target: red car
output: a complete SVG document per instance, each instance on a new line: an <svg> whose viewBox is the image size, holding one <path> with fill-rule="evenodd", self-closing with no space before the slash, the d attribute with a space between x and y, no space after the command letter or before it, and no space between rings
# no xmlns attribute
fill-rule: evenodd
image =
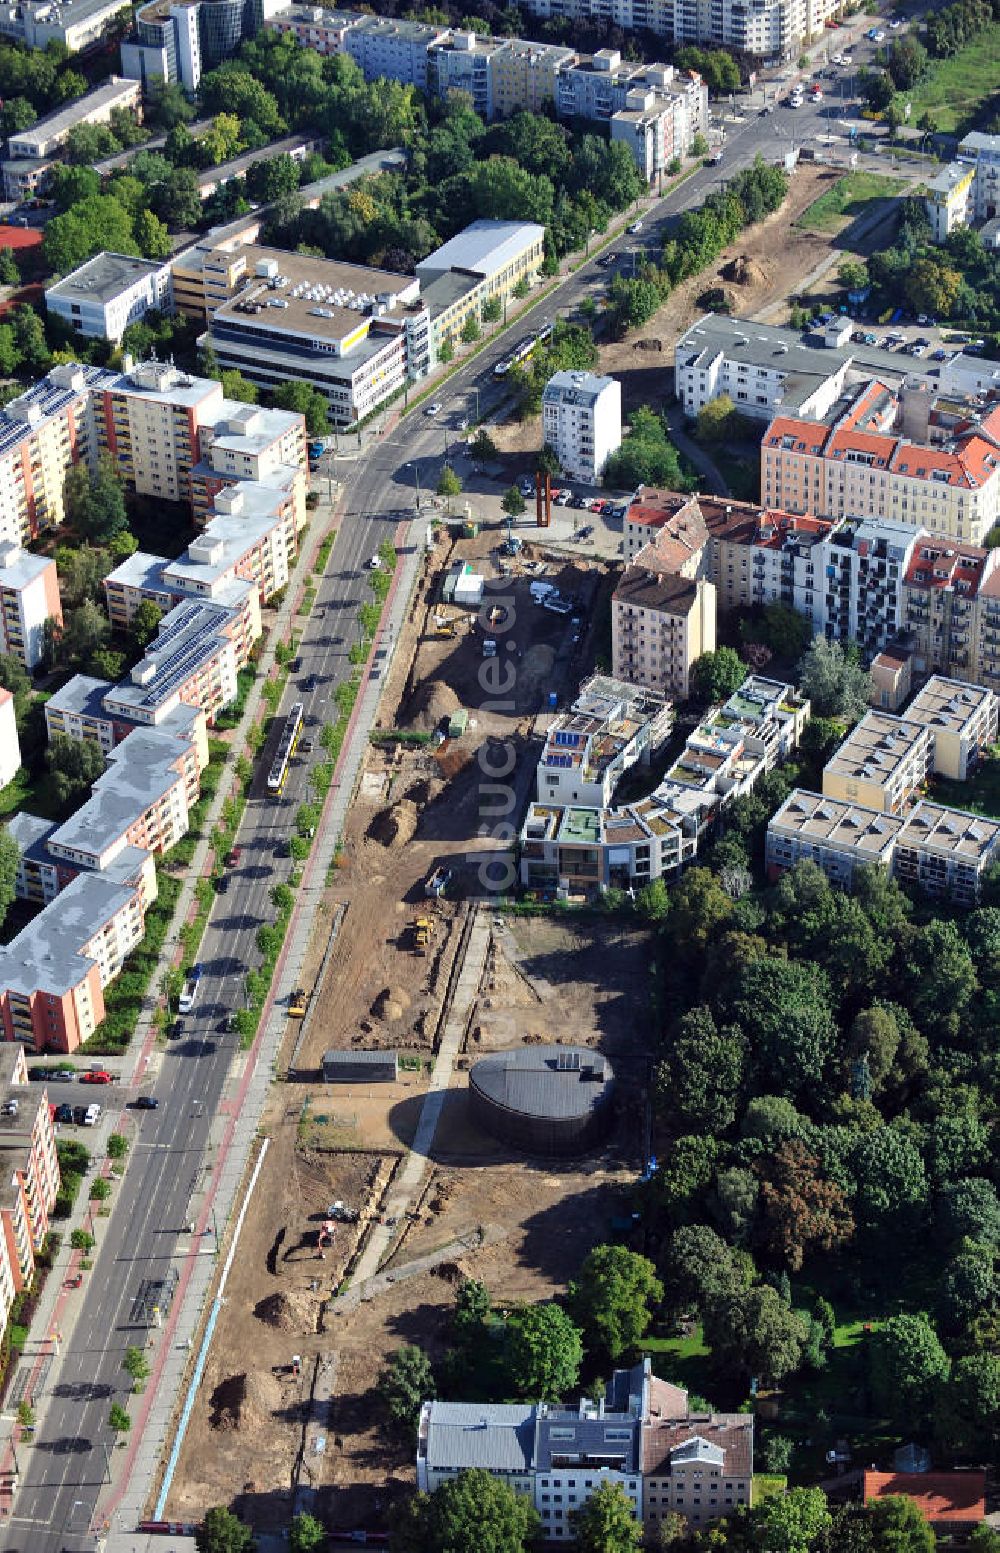
<svg viewBox="0 0 1000 1553"><path fill-rule="evenodd" d="M233 867L239 864L241 856L241 846L234 846L226 856L225 861L227 866Z"/></svg>
<svg viewBox="0 0 1000 1553"><path fill-rule="evenodd" d="M109 1072L101 1070L87 1071L81 1075L81 1082L89 1084L109 1084L113 1081L112 1076Z"/></svg>

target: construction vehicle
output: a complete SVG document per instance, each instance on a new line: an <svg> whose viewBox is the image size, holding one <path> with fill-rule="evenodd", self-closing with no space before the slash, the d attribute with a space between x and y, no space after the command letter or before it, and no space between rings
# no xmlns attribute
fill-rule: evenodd
<svg viewBox="0 0 1000 1553"><path fill-rule="evenodd" d="M427 917L419 917L414 924L414 948L417 955L427 956L434 932L434 923L432 919Z"/></svg>
<svg viewBox="0 0 1000 1553"><path fill-rule="evenodd" d="M434 616L434 622L435 634L440 637L453 638L457 635L455 621L438 616Z"/></svg>
<svg viewBox="0 0 1000 1553"><path fill-rule="evenodd" d="M438 897L443 895L452 878L452 869L440 865L431 874L425 882L424 890L426 897Z"/></svg>
<svg viewBox="0 0 1000 1553"><path fill-rule="evenodd" d="M308 999L303 988L295 988L290 997L288 1011L290 1017L304 1017L308 1006Z"/></svg>

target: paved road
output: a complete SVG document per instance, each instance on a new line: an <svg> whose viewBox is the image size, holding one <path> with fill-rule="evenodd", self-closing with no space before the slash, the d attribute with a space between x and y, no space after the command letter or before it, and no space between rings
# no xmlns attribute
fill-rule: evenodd
<svg viewBox="0 0 1000 1553"><path fill-rule="evenodd" d="M127 1345L145 1342L149 1306L166 1296L154 1286L169 1278L175 1251L187 1248L188 1204L199 1184L211 1121L221 1101L237 1040L222 1029L227 1013L241 1006L246 969L258 963L255 930L273 917L269 890L291 870L283 848L303 796L309 755L296 758L282 799L267 798L263 784L276 737L275 728L258 762L258 779L238 838L242 856L214 907L202 949L203 974L196 1008L183 1022L183 1035L169 1043L149 1090L160 1099L159 1110L130 1113L136 1139L113 1217L97 1224L100 1243L96 1268L81 1297L83 1302L35 1446L22 1452L22 1485L1 1547L21 1553L91 1553L95 1542L88 1532L114 1442L107 1421L111 1402L125 1399L128 1381L120 1365ZM331 692L349 673L348 651L356 636L357 606L373 597L363 575L366 561L414 508L417 480L425 490L436 477L449 435L466 416L487 419L505 392L492 367L510 346L504 337L493 342L442 388L440 416L411 415L358 461L328 459L345 486L345 517L300 650L304 665L297 684L289 687L282 710L299 698L317 725L332 717ZM761 155L775 158L794 140L831 130L827 107L809 104L796 112L782 109L728 127L724 165L698 171L675 192L650 208L629 246L655 252L671 219L700 203L717 181ZM555 313L571 311L606 283L606 271L594 260L517 322L513 337ZM309 674L317 676L315 690L302 688Z"/></svg>

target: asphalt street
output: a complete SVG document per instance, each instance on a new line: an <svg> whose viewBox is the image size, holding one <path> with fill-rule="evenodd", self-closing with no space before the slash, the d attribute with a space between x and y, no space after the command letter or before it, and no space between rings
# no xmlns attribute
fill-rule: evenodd
<svg viewBox="0 0 1000 1553"><path fill-rule="evenodd" d="M509 333L501 334L442 387L437 417L418 410L359 458L326 456L317 481L336 478L343 488L343 513L331 559L299 647L303 669L290 686L259 761L254 790L237 840L242 853L212 911L201 954L203 974L194 1011L183 1020L182 1035L168 1042L158 1072L148 1088L160 1101L157 1111L129 1110L132 1154L111 1218L97 1221L97 1262L78 1297L82 1303L33 1447L20 1451L22 1476L13 1516L0 1545L20 1553L92 1553L95 1541L89 1529L115 1444L107 1417L113 1400L126 1401L129 1383L121 1364L127 1346L146 1342L152 1304L166 1305L173 1258L187 1247L188 1204L200 1185L211 1123L221 1099L238 1040L224 1029L227 1014L242 1006L244 976L258 961L256 928L273 918L269 890L291 870L283 849L305 790L307 765L323 753L295 757L283 798L268 797L264 783L283 714L299 698L316 727L335 716L331 693L349 674L348 650L357 637L357 606L373 598L365 577L365 562L415 509L418 483L423 491L435 482L448 440L465 418L488 421L505 392L492 369L516 338L558 312L564 316L607 283L608 273L596 258L518 319ZM656 254L669 223L759 154L772 160L805 138L836 131L827 102L751 116L727 126L723 164L700 169L674 192L644 211L642 230L615 246ZM302 688L308 675L317 676L314 690Z"/></svg>

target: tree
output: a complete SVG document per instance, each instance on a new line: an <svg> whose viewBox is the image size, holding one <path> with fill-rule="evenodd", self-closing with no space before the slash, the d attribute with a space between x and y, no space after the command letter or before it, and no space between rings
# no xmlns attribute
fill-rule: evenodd
<svg viewBox="0 0 1000 1553"><path fill-rule="evenodd" d="M926 72L928 61L928 52L914 32L909 31L894 39L888 61L889 73L897 90L901 92L909 92Z"/></svg>
<svg viewBox="0 0 1000 1553"><path fill-rule="evenodd" d="M972 1453L996 1461L1000 1426L1000 1357L991 1353L973 1353L957 1358L947 1384L943 1389L934 1413L935 1432L947 1449L957 1453Z"/></svg>
<svg viewBox="0 0 1000 1553"><path fill-rule="evenodd" d="M761 1285L712 1300L705 1311L704 1328L706 1340L712 1349L713 1362L721 1374L731 1371L747 1379L756 1376L762 1385L771 1386L798 1368L809 1333L806 1321L788 1306L770 1285Z"/></svg>
<svg viewBox="0 0 1000 1553"><path fill-rule="evenodd" d="M77 202L68 210L54 217L46 226L42 250L44 263L48 272L64 275L104 249L135 256L138 251L134 238L132 220L127 210L112 196L96 195Z"/></svg>
<svg viewBox="0 0 1000 1553"><path fill-rule="evenodd" d="M511 485L504 494L501 501L502 510L510 517L516 518L522 515L526 509L526 502L517 485Z"/></svg>
<svg viewBox="0 0 1000 1553"><path fill-rule="evenodd" d="M49 192L59 212L65 212L80 201L97 197L101 191L101 180L99 174L90 166L77 166L58 162L52 167L49 177Z"/></svg>
<svg viewBox="0 0 1000 1553"><path fill-rule="evenodd" d="M198 1553L253 1553L254 1537L251 1528L224 1506L217 1506L208 1509L195 1533L195 1540Z"/></svg>
<svg viewBox="0 0 1000 1553"><path fill-rule="evenodd" d="M293 1517L289 1530L289 1543L290 1553L315 1553L315 1550L323 1548L326 1542L326 1532L321 1522L308 1513L301 1513Z"/></svg>
<svg viewBox="0 0 1000 1553"><path fill-rule="evenodd" d="M582 1345L580 1332L560 1306L550 1303L520 1307L509 1316L505 1330L505 1364L509 1381L516 1394L532 1400L554 1401L570 1393L577 1383L582 1362Z"/></svg>
<svg viewBox="0 0 1000 1553"><path fill-rule="evenodd" d="M862 667L855 651L817 635L798 665L797 678L803 694L809 698L813 713L823 717L834 717L844 722L851 723L858 720L869 707L870 677Z"/></svg>
<svg viewBox="0 0 1000 1553"><path fill-rule="evenodd" d="M939 1233L946 1243L953 1243L969 1237L995 1247L1000 1245L1000 1200L992 1183L982 1177L970 1177L946 1184L938 1200L936 1217Z"/></svg>
<svg viewBox="0 0 1000 1553"><path fill-rule="evenodd" d="M482 309L482 316L483 322L492 324L500 321L502 316L502 304L499 297L490 297L484 303Z"/></svg>
<svg viewBox="0 0 1000 1553"><path fill-rule="evenodd" d="M584 1504L570 1512L570 1523L576 1548L582 1553L631 1553L642 1545L643 1533L632 1503L621 1482L604 1481L599 1483Z"/></svg>
<svg viewBox="0 0 1000 1553"><path fill-rule="evenodd" d="M157 634L162 617L162 613L156 604L149 600L142 600L137 607L131 623L131 637L138 652L144 653Z"/></svg>
<svg viewBox="0 0 1000 1553"><path fill-rule="evenodd" d="M922 312L943 317L950 316L960 293L962 277L959 271L931 257L923 257L915 261L909 271L906 281L906 294L913 308Z"/></svg>
<svg viewBox="0 0 1000 1553"><path fill-rule="evenodd" d="M700 1309L713 1300L744 1293L749 1285L748 1266L749 1258L737 1253L709 1226L702 1224L683 1225L675 1230L668 1244L664 1266L667 1301L680 1312L693 1306Z"/></svg>
<svg viewBox="0 0 1000 1553"><path fill-rule="evenodd" d="M855 1207L859 1222L872 1231L912 1230L927 1199L927 1179L920 1150L910 1137L898 1127L883 1126L861 1135L851 1149L849 1162L857 1184Z"/></svg>
<svg viewBox="0 0 1000 1553"><path fill-rule="evenodd" d="M701 158L707 156L709 152L709 144L704 134L699 132L693 138L691 145L691 155L696 158Z"/></svg>
<svg viewBox="0 0 1000 1553"><path fill-rule="evenodd" d="M485 429L479 429L470 446L470 454L474 459L483 463L489 463L494 461L500 456L495 442Z"/></svg>
<svg viewBox="0 0 1000 1553"><path fill-rule="evenodd" d="M108 619L94 602L86 600L79 607L65 613L61 634L58 640L58 656L69 666L84 668L91 664L96 654L106 647L110 636L110 627Z"/></svg>
<svg viewBox="0 0 1000 1553"><path fill-rule="evenodd" d="M129 1345L126 1349L123 1361L123 1367L129 1375L134 1384L134 1389L138 1390L151 1372L150 1364L141 1348Z"/></svg>
<svg viewBox="0 0 1000 1553"><path fill-rule="evenodd" d="M305 382L284 382L273 394L274 403L277 407L303 414L305 418L307 434L311 438L318 439L327 436L330 430L328 403L324 395Z"/></svg>
<svg viewBox="0 0 1000 1553"><path fill-rule="evenodd" d="M464 321L460 334L463 343L468 344L475 343L481 336L480 324L474 314L470 314Z"/></svg>
<svg viewBox="0 0 1000 1553"><path fill-rule="evenodd" d="M421 1348L411 1345L406 1345L396 1350L379 1376L376 1389L393 1423L407 1431L416 1429L422 1402L436 1395L430 1360Z"/></svg>
<svg viewBox="0 0 1000 1553"><path fill-rule="evenodd" d="M17 873L20 856L20 850L5 825L0 825L0 927L2 925L10 905L15 898Z"/></svg>
<svg viewBox="0 0 1000 1553"><path fill-rule="evenodd" d="M673 894L669 921L672 940L678 953L688 960L696 963L704 956L709 944L723 929L733 912L733 901L709 869L704 867L693 867L686 872Z"/></svg>
<svg viewBox="0 0 1000 1553"><path fill-rule="evenodd" d="M98 544L105 543L128 528L127 514L121 481L109 457L101 457L96 474L92 475L83 461L69 466L64 483L64 496L67 518L81 536Z"/></svg>
<svg viewBox="0 0 1000 1553"><path fill-rule="evenodd" d="M690 679L692 695L704 703L723 701L735 693L743 683L749 672L748 668L735 650L729 647L723 647L702 654L692 666Z"/></svg>
<svg viewBox="0 0 1000 1553"><path fill-rule="evenodd" d="M121 1404L113 1403L110 1409L108 1422L111 1428L117 1432L127 1432L131 1427L131 1419L126 1409Z"/></svg>
<svg viewBox="0 0 1000 1553"><path fill-rule="evenodd" d="M163 259L169 256L172 246L166 225L149 210L142 210L135 216L134 227L135 241L142 255L151 259Z"/></svg>
<svg viewBox="0 0 1000 1553"><path fill-rule="evenodd" d="M202 202L196 175L190 167L173 167L165 179L155 184L149 191L150 207L154 213L171 231L177 232L196 228L202 216Z"/></svg>
<svg viewBox="0 0 1000 1553"><path fill-rule="evenodd" d="M854 256L849 255L844 258L838 267L837 276L839 283L846 289L852 291L862 291L871 283L867 266L864 261Z"/></svg>
<svg viewBox="0 0 1000 1553"><path fill-rule="evenodd" d="M910 982L910 1006L919 1026L929 1034L938 1034L943 1038L954 1039L958 1034L963 1016L977 988L977 977L970 950L954 922L936 918L914 931L907 958L908 974L919 979Z"/></svg>
<svg viewBox="0 0 1000 1553"><path fill-rule="evenodd" d="M796 1487L783 1494L766 1499L755 1520L755 1541L764 1553L811 1553L818 1541L832 1525L832 1517L828 1508L826 1496L821 1489Z"/></svg>
<svg viewBox="0 0 1000 1553"><path fill-rule="evenodd" d="M576 1281L570 1285L568 1296L570 1306L580 1323L589 1347L600 1350L614 1361L637 1346L647 1329L652 1316L650 1306L662 1300L663 1290L652 1261L619 1245L604 1244L593 1248L585 1258Z"/></svg>
<svg viewBox="0 0 1000 1553"><path fill-rule="evenodd" d="M926 1315L902 1314L890 1318L872 1337L870 1347L871 1383L875 1404L901 1427L916 1431L929 1415L940 1387L949 1379L950 1361Z"/></svg>
<svg viewBox="0 0 1000 1553"><path fill-rule="evenodd" d="M221 380L225 396L229 399L250 404L257 404L259 400L259 390L256 384L249 381L236 369L226 369L221 372Z"/></svg>
<svg viewBox="0 0 1000 1553"><path fill-rule="evenodd" d="M446 463L442 466L436 488L437 494L449 499L461 493L463 486L462 480L450 463Z"/></svg>
<svg viewBox="0 0 1000 1553"><path fill-rule="evenodd" d="M743 420L730 396L726 394L720 394L702 407L696 418L696 437L701 442L712 445L722 445L739 439L743 429Z"/></svg>
<svg viewBox="0 0 1000 1553"><path fill-rule="evenodd" d="M18 287L21 282L21 275L12 250L6 248L0 251L0 284L10 287Z"/></svg>
<svg viewBox="0 0 1000 1553"><path fill-rule="evenodd" d="M765 1082L771 1091L793 1098L820 1081L826 1059L835 1045L836 1031L830 1003L827 978L816 965L769 957L750 962L741 973L732 1013L740 1027L753 1035L751 1055L761 1083Z"/></svg>
<svg viewBox="0 0 1000 1553"><path fill-rule="evenodd" d="M788 1141L780 1146L769 1162L761 1167L764 1176L760 1198L764 1240L769 1250L782 1259L792 1272L801 1270L806 1253L814 1248L829 1251L844 1244L853 1235L854 1221L841 1188L822 1174L818 1158L799 1141Z"/></svg>
<svg viewBox="0 0 1000 1553"><path fill-rule="evenodd" d="M478 1549L485 1553L525 1553L526 1544L538 1535L541 1521L527 1497L514 1491L505 1481L480 1468L459 1473L429 1494L418 1494L403 1500L393 1514L389 1539L392 1553L465 1553ZM223 1549L202 1551L202 1553L229 1553Z"/></svg>
<svg viewBox="0 0 1000 1553"><path fill-rule="evenodd" d="M439 363L447 365L454 359L454 346L450 336L444 339L439 346L437 354Z"/></svg>
<svg viewBox="0 0 1000 1553"><path fill-rule="evenodd" d="M89 790L104 768L104 756L99 746L89 741L71 739L62 735L54 735L48 744L46 756L50 785L58 807L68 807L73 799Z"/></svg>
<svg viewBox="0 0 1000 1553"><path fill-rule="evenodd" d="M731 1026L719 1029L709 1007L696 1005L680 1019L667 1059L656 1069L656 1083L659 1102L663 1110L677 1116L685 1131L702 1128L715 1133L724 1131L735 1119L745 1063L745 1042L741 1030Z"/></svg>

